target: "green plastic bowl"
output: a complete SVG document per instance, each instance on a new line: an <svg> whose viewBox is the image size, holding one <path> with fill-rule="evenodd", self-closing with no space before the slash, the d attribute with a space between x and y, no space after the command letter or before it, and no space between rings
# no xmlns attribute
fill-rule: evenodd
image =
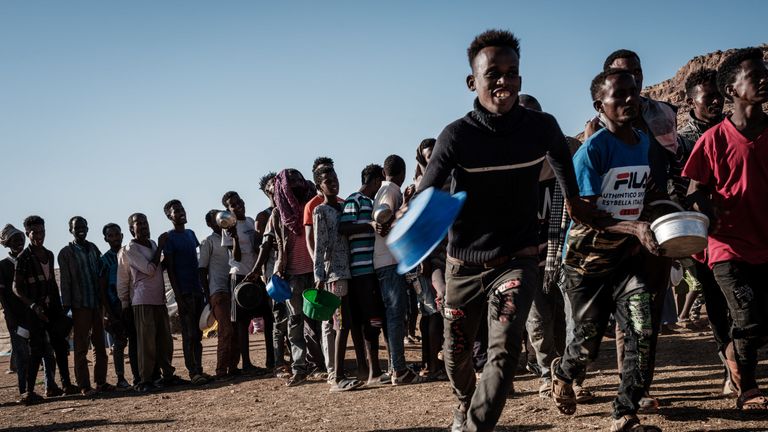
<svg viewBox="0 0 768 432"><path fill-rule="evenodd" d="M303 296L304 300L303 305L303 312L308 318L320 321L326 321L331 319L335 311L341 305L341 299L330 292L326 291L321 291L314 289L303 291Z"/></svg>

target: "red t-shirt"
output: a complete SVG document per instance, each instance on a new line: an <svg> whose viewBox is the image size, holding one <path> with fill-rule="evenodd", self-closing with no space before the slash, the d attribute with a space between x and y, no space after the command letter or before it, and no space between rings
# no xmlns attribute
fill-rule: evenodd
<svg viewBox="0 0 768 432"><path fill-rule="evenodd" d="M321 204L324 200L324 196L320 194L315 196L305 205L303 213L303 224L306 226L313 226L313 212L315 208Z"/></svg>
<svg viewBox="0 0 768 432"><path fill-rule="evenodd" d="M752 264L760 264L768 262L768 176L768 129L764 130L753 142L743 136L728 118L704 133L696 143L691 155L683 171L683 176L712 187L714 200L719 203L728 214L722 213L719 232L709 236L708 247L708 255L710 267L719 262L731 260L742 261Z"/></svg>

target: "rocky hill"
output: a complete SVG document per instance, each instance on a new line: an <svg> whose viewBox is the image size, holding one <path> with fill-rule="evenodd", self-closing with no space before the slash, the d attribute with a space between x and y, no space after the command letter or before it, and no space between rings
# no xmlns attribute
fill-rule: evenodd
<svg viewBox="0 0 768 432"><path fill-rule="evenodd" d="M679 107L678 116L678 124L682 124L686 119L689 108L685 101L686 98L684 85L687 77L690 73L703 68L716 69L724 58L734 50L719 51L695 57L682 66L673 77L657 84L649 86L644 89L643 94L653 99L669 102ZM764 57L768 62L768 44L764 44L758 47L763 50ZM730 104L726 103L725 110L727 113L731 108ZM763 109L768 111L768 104L766 104Z"/></svg>

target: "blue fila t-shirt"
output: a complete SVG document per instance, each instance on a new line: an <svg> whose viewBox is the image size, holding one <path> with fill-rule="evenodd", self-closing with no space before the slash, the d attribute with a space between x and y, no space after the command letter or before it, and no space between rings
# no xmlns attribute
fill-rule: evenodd
<svg viewBox="0 0 768 432"><path fill-rule="evenodd" d="M646 191L651 173L648 154L650 144L647 134L634 130L639 142L635 144L628 144L620 140L607 129L602 129L587 140L574 155L574 166L581 197L598 196L597 207L611 214L614 219L625 220L637 220L642 213ZM624 248L634 236L622 234L601 233L580 224L572 224L568 233L564 255L565 264L585 273L596 274L612 270L616 263L624 258Z"/></svg>

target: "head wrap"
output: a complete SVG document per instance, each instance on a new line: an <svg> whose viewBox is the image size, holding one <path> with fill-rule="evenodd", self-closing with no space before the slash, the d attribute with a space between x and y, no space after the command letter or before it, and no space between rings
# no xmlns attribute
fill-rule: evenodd
<svg viewBox="0 0 768 432"><path fill-rule="evenodd" d="M316 189L313 182L305 180L306 184L306 196L299 197L295 196L289 185L288 176L289 169L284 169L277 174L274 183L274 200L280 214L282 224L295 234L303 236L303 214L304 206L316 193Z"/></svg>
<svg viewBox="0 0 768 432"><path fill-rule="evenodd" d="M10 224L6 224L0 232L0 242L3 246L7 246L8 243L12 237L18 234L25 234Z"/></svg>

